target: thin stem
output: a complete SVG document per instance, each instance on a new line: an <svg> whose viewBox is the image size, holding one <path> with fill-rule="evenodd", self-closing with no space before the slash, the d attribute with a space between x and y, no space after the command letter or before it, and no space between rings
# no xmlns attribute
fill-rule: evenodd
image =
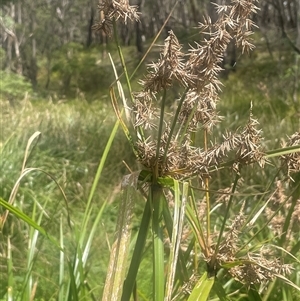
<svg viewBox="0 0 300 301"><path fill-rule="evenodd" d="M239 174L236 174L235 180L233 185L229 201L228 202L226 210L223 221L220 231L217 244L216 247L214 257L217 255L219 248L221 240L225 227L226 223L229 213L230 209L233 199L233 194L236 189L239 177L240 177Z"/></svg>
<svg viewBox="0 0 300 301"><path fill-rule="evenodd" d="M128 89L130 99L132 104L136 103L135 102L132 91L130 80L127 70L126 64L124 58L119 41L117 30L116 21L114 17L112 24L113 24L113 27L114 37L118 52L122 67L123 71L125 75L126 82ZM143 130L141 126L138 126L137 128L139 136L144 142L145 139Z"/></svg>
<svg viewBox="0 0 300 301"><path fill-rule="evenodd" d="M117 46L117 48L118 52L122 67L123 70L125 75L127 87L128 87L129 94L132 104L135 102L133 97L132 92L130 81L130 79L128 75L127 69L120 45L118 36L117 31L116 21L114 18L112 23L113 25L114 38Z"/></svg>
<svg viewBox="0 0 300 301"><path fill-rule="evenodd" d="M158 38L168 22L175 8L179 1L180 0L177 0L169 14L166 19L164 23L161 27L159 31L155 37L151 44L144 55L135 69L132 73L130 77L131 80L135 74L147 56L151 50Z"/></svg>
<svg viewBox="0 0 300 301"><path fill-rule="evenodd" d="M188 127L194 115L194 114L196 111L199 100L199 98L197 98L197 101L196 101L192 110L188 117L187 121L185 123L184 129L181 137L180 138L179 143L182 144L182 142L186 132L187 132Z"/></svg>
<svg viewBox="0 0 300 301"><path fill-rule="evenodd" d="M176 125L179 114L181 110L182 105L185 99L187 93L189 89L190 88L186 87L179 101L179 103L175 113L168 138L163 159L163 163L167 162L166 161L167 155L167 151L172 138L173 133Z"/></svg>
<svg viewBox="0 0 300 301"><path fill-rule="evenodd" d="M156 158L156 170L158 167L159 156L161 141L162 134L164 119L165 104L166 98L166 89L164 89L162 101L161 105L160 116L159 126L158 133L157 141ZM154 176L156 177L159 175L157 174ZM157 170L156 171L157 173Z"/></svg>
<svg viewBox="0 0 300 301"><path fill-rule="evenodd" d="M210 203L209 184L209 180L206 176L205 181L205 185L206 193L205 191L206 205L206 210L207 228L207 239L206 243L208 248L210 247L210 206L211 208ZM207 130L204 130L204 148L206 152L208 148L207 141Z"/></svg>

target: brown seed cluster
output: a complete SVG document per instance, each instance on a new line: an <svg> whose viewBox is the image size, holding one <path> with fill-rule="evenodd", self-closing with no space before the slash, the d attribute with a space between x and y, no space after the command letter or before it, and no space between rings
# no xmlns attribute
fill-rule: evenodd
<svg viewBox="0 0 300 301"><path fill-rule="evenodd" d="M93 25L92 29L96 31L100 31L100 30L104 31L106 35L111 36L112 32L112 20L114 19L116 20L121 19L126 24L128 19L132 20L139 21L139 15L137 11L138 6L130 6L128 0L100 0L98 7L100 14L100 19L101 21Z"/></svg>
<svg viewBox="0 0 300 301"><path fill-rule="evenodd" d="M249 252L244 256L237 257L237 253L239 249L240 230L245 223L246 218L243 213L243 205L242 208L238 214L231 223L224 235L224 239L221 243L217 255L217 266L221 266L228 263L239 262L239 264L233 267L228 270L229 274L238 281L249 286L253 284L264 284L273 279L278 275L287 275L291 273L292 267L287 264L283 264L276 256L273 250L269 248L263 247L257 252ZM206 258L207 262L211 262L212 257Z"/></svg>
<svg viewBox="0 0 300 301"><path fill-rule="evenodd" d="M143 86L144 90L156 93L164 89L168 88L172 86L174 80L178 81L185 86L189 80L189 76L185 69L184 58L185 55L181 52L181 46L172 30L171 29L168 36L165 40L165 42L162 53L160 55L160 59L156 63L152 62L152 63L148 65L148 73L144 80L140 81L141 85Z"/></svg>
<svg viewBox="0 0 300 301"><path fill-rule="evenodd" d="M264 157L260 144L260 131L256 129L257 123L250 112L249 122L242 133L227 133L224 137L224 142L219 145L214 145L206 150L194 147L193 142L190 138L190 134L197 131L199 127L209 132L216 124L222 120L216 109L221 85L218 76L221 70L220 66L226 49L231 40L235 39L237 45L242 47L243 51L251 50L253 46L248 41L253 24L249 16L256 11L255 1L241 1L232 1L230 5L217 6L219 18L213 25L209 19L198 27L206 37L201 44L197 43L185 55L174 33L170 31L166 39L159 60L148 65L148 73L140 83L144 90L134 95L135 101L132 109L135 127L141 127L146 130L155 128L159 115L160 109L159 95L161 91L169 88L176 83L185 88L185 94L176 101L178 105L178 111L172 125L172 118L164 118L164 134L160 138L158 151L157 152L158 142L151 130L147 139L138 141L137 146L140 161L146 168L151 169L158 165L159 176L172 174L176 178L185 178L196 174L202 179L210 176L211 170L215 170L229 152L236 151L236 170L242 165L258 162L262 167L264 163Z"/></svg>
<svg viewBox="0 0 300 301"><path fill-rule="evenodd" d="M286 221L286 218L291 207L291 199L287 197L286 191L288 188L288 183L284 183L280 180L277 180L276 184L276 188L270 199L269 206L265 209L265 214L268 220L270 219L269 226L273 233L275 237L280 237L283 233L283 228ZM295 240L295 235L299 234L300 228L300 199L296 199L291 218L289 222L289 226L286 232L287 241L292 242ZM291 247L287 245L286 248L288 249Z"/></svg>
<svg viewBox="0 0 300 301"><path fill-rule="evenodd" d="M243 264L230 269L229 272L236 280L247 285L248 287L253 284L261 284L266 285L268 281L275 279L279 275L289 275L293 269L290 265L281 263L280 259L274 258L274 254L270 250L266 249L261 249L260 253L254 253L248 252ZM271 259L267 259L269 255Z"/></svg>
<svg viewBox="0 0 300 301"><path fill-rule="evenodd" d="M285 155L281 157L283 165L286 167L287 175L293 182L293 179L291 175L294 173L299 173L300 171L300 146L299 150L290 154ZM298 146L300 145L300 132L295 132L290 138L289 136L289 141L282 146L284 147L294 146Z"/></svg>

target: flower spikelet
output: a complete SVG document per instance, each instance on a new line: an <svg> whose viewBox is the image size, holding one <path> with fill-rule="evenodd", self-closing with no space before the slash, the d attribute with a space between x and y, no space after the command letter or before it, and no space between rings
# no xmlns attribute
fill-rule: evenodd
<svg viewBox="0 0 300 301"><path fill-rule="evenodd" d="M174 78L184 85L187 85L188 76L185 71L184 66L183 59L184 55L181 51L181 47L173 31L169 31L169 34L165 41L163 52L161 53L159 61L148 65L148 74L144 80L140 82L144 87L144 91L158 92L171 86Z"/></svg>
<svg viewBox="0 0 300 301"><path fill-rule="evenodd" d="M261 248L260 253L248 253L245 259L243 264L230 269L229 272L236 280L249 286L253 284L266 284L273 279L279 275L283 275L290 274L292 269L290 265L286 264L282 264L281 260L276 258L274 260L274 254L268 249ZM268 257L273 258L268 260Z"/></svg>
<svg viewBox="0 0 300 301"><path fill-rule="evenodd" d="M262 138L261 135L261 130L259 130L255 127L259 124L257 120L253 118L252 109L252 105L251 103L250 115L248 123L245 127L241 134L240 140L240 144L237 151L236 156L238 164L244 165L248 165L257 162L262 168L265 163L265 158L260 142Z"/></svg>
<svg viewBox="0 0 300 301"><path fill-rule="evenodd" d="M299 146L299 151L297 151L293 153L282 156L281 157L284 166L286 166L287 172L288 177L292 180L291 174L295 173L300 172L300 132L295 132L290 138L289 136L289 140L287 144L282 146L290 147L288 146Z"/></svg>
<svg viewBox="0 0 300 301"><path fill-rule="evenodd" d="M130 6L128 0L103 0L99 3L98 7L100 14L101 21L93 25L93 30L98 31L102 30L110 37L112 32L111 26L112 28L112 20L114 19L116 20L121 19L126 24L128 19L132 20L139 21L139 14L137 10L139 8L136 6Z"/></svg>
<svg viewBox="0 0 300 301"><path fill-rule="evenodd" d="M211 89L198 93L196 91L192 90L187 93L185 101L183 103L178 119L178 123L188 124L188 131L192 132L196 131L199 124L205 129L209 130L221 120L216 111L216 106L218 99L218 95L212 85Z"/></svg>
<svg viewBox="0 0 300 301"><path fill-rule="evenodd" d="M141 126L145 129L157 128L155 120L156 121L158 117L158 114L157 109L153 104L153 103L156 99L154 93L146 92L141 91L143 92L135 93L134 96L135 101L134 105L132 109L134 116L135 121L133 126L137 127Z"/></svg>
<svg viewBox="0 0 300 301"><path fill-rule="evenodd" d="M138 155L140 163L146 167L146 168L151 169L155 165L156 159L156 145L155 141L151 140L151 137L149 137L144 141L138 140L136 144Z"/></svg>
<svg viewBox="0 0 300 301"><path fill-rule="evenodd" d="M223 136L223 140L224 141L219 144L215 144L207 151L208 161L209 165L213 165L217 167L220 162L222 162L223 159L227 157L229 153L235 150L241 142L241 138L240 134L227 132L221 136Z"/></svg>
<svg viewBox="0 0 300 301"><path fill-rule="evenodd" d="M237 46L241 47L243 51L249 51L254 47L250 42L249 36L253 33L251 30L254 25L250 18L251 14L256 12L257 8L254 4L257 1L245 0L233 0L231 5L220 5L216 4L217 12L219 16L217 21L213 24L208 16L204 22L199 24L199 28L204 35L208 36L201 45L196 42L196 46L191 48L189 58L187 64L187 68L193 79L190 83L190 87L200 92L208 83L212 83L218 91L219 87L219 83L216 75L222 70L219 66L223 59L225 51L231 40L235 38Z"/></svg>

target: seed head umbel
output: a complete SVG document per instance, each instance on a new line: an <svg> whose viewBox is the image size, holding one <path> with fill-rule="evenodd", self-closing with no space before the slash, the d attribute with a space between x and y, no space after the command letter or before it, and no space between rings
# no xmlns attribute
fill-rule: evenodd
<svg viewBox="0 0 300 301"><path fill-rule="evenodd" d="M145 78L145 79L140 82L144 88L145 91L156 92L169 88L172 84L173 80L177 80L184 86L186 86L190 76L186 73L185 66L183 61L184 55L181 51L181 46L172 30L168 32L168 36L165 40L163 50L158 61L155 64L154 62L148 65L148 73Z"/></svg>
<svg viewBox="0 0 300 301"><path fill-rule="evenodd" d="M132 21L139 21L138 7L129 5L129 0L100 0L98 7L100 14L100 21L93 25L92 29L96 31L102 30L106 35L111 36L112 32L112 21L121 19L126 25L129 18Z"/></svg>

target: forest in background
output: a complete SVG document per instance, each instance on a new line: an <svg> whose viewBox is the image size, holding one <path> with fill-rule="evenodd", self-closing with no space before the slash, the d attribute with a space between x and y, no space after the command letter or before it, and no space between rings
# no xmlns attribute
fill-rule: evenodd
<svg viewBox="0 0 300 301"><path fill-rule="evenodd" d="M30 87L25 85L22 89L22 81L13 75L23 75L34 91L68 96L85 95L91 98L103 87L108 86L113 78L107 78L110 68L110 64L106 54L114 49L109 36L102 31L96 31L92 29L104 18L97 10L98 0L83 1L79 0L2 0L0 6L0 52L2 88L2 97L6 97L11 101L19 93L10 87L19 85L21 94ZM183 1L171 0L160 1L156 0L147 1L143 0L130 1L132 5L138 5L140 14L140 22L132 22L128 20L127 24L119 24L118 29L122 45L130 47L128 56L136 64L164 23L175 4L174 10L163 31L160 41L166 37L168 32L171 28L184 46L192 41L195 28L199 22L203 21L203 16L209 16L213 22L216 18L215 6L213 1L201 0L187 0ZM259 27L260 43L264 45L270 56L274 59L274 52L284 48L293 53L300 53L300 0L263 0L258 2L259 10L254 20ZM222 67L229 70L234 66L238 55L233 44L228 47ZM219 0L215 3L222 4Z"/></svg>

